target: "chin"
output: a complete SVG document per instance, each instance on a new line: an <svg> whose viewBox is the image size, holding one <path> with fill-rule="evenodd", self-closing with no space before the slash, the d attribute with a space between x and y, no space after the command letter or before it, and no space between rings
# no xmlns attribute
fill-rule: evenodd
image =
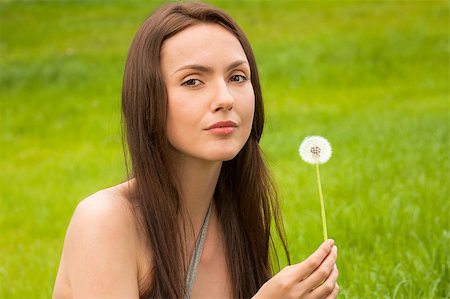
<svg viewBox="0 0 450 299"><path fill-rule="evenodd" d="M210 161L229 161L236 157L238 153L234 153L232 154L228 154L214 155L214 157L211 157Z"/></svg>
<svg viewBox="0 0 450 299"><path fill-rule="evenodd" d="M231 156L224 157L224 158L220 160L224 162L226 161L229 161L233 159L237 156L237 153Z"/></svg>
<svg viewBox="0 0 450 299"><path fill-rule="evenodd" d="M226 150L222 149L221 151L218 151L208 157L208 160L213 161L227 161L231 160L236 157L239 152L240 151L235 149L233 150Z"/></svg>

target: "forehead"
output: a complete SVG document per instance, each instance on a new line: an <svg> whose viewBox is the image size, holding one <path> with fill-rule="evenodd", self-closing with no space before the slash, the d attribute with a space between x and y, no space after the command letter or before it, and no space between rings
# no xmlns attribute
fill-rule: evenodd
<svg viewBox="0 0 450 299"><path fill-rule="evenodd" d="M213 65L226 64L231 61L242 60L247 61L245 53L238 39L228 30L217 24L197 24L187 28L168 39L163 44L161 50L161 61L163 70L169 71L186 64L195 63Z"/></svg>

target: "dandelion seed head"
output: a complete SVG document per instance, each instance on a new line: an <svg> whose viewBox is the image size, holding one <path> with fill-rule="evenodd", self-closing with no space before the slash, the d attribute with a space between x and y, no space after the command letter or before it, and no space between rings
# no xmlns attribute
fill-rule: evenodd
<svg viewBox="0 0 450 299"><path fill-rule="evenodd" d="M306 162L312 164L321 164L325 163L330 159L332 152L331 146L329 142L324 137L318 136L307 136L302 142L299 148L299 153L302 159Z"/></svg>

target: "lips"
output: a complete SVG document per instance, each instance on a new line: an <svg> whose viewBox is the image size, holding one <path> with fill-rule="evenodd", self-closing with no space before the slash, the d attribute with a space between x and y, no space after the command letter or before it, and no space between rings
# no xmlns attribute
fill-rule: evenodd
<svg viewBox="0 0 450 299"><path fill-rule="evenodd" d="M237 124L235 122L231 121L220 121L208 127L207 130L210 130L220 128L233 128L237 127Z"/></svg>
<svg viewBox="0 0 450 299"><path fill-rule="evenodd" d="M209 126L206 130L206 131L212 134L219 136L226 136L230 135L236 130L237 126L236 122L230 121L221 121Z"/></svg>

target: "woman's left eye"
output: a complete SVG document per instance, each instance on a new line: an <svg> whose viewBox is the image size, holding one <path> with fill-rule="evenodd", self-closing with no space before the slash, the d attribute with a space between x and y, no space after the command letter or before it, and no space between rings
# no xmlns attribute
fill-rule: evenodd
<svg viewBox="0 0 450 299"><path fill-rule="evenodd" d="M243 82L248 80L245 76L241 75L234 75L231 77L231 81L239 82Z"/></svg>

